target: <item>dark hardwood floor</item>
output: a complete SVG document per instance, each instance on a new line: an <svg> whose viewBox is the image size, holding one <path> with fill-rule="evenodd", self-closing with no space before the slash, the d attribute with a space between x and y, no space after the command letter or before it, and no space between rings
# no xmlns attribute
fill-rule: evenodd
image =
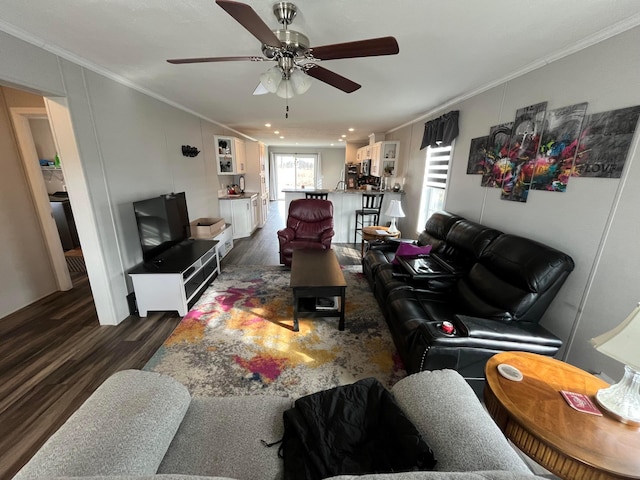
<svg viewBox="0 0 640 480"><path fill-rule="evenodd" d="M2 348L0 354L0 480L10 479L44 442L106 378L116 371L132 368L142 368L179 322L181 318L175 313L151 313L145 320L132 315L116 327L99 325L87 277L84 273L72 273L75 288L66 292L57 292L0 320L0 336ZM271 202L269 222L249 238L236 241L233 250L222 260L222 270L229 265L279 265L277 231L285 226L284 201ZM334 245L340 264L360 264L360 251L351 244Z"/></svg>

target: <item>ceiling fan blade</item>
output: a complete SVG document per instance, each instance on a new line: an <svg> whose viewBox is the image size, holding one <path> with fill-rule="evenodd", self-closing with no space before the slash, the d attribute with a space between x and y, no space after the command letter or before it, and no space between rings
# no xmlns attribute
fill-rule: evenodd
<svg viewBox="0 0 640 480"><path fill-rule="evenodd" d="M394 37L389 36L372 39L315 47L311 48L310 52L313 57L317 59L324 60L388 55L399 54L398 43Z"/></svg>
<svg viewBox="0 0 640 480"><path fill-rule="evenodd" d="M310 76L341 90L347 93L351 93L362 87L358 84L338 74L318 65L313 65L305 72Z"/></svg>
<svg viewBox="0 0 640 480"><path fill-rule="evenodd" d="M250 61L257 62L270 60L264 57L250 56L236 56L234 57L210 57L192 58L172 59L168 59L167 62L173 64L179 64L202 63L215 62L238 61Z"/></svg>
<svg viewBox="0 0 640 480"><path fill-rule="evenodd" d="M262 43L274 47L280 47L281 43L279 39L250 6L242 3L230 0L216 0L216 3L222 8Z"/></svg>

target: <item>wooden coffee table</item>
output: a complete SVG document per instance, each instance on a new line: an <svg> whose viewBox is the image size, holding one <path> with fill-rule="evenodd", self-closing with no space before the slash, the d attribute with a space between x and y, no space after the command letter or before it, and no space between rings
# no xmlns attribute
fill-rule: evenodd
<svg viewBox="0 0 640 480"><path fill-rule="evenodd" d="M330 250L293 250L290 286L293 290L294 314L294 320L293 331L299 331L298 314L311 317L339 317L339 330L344 330L345 322L345 311L346 289L347 285L334 251ZM314 306L316 298L333 297L340 297L338 307L334 310L317 310ZM311 303L310 307L305 308L303 302Z"/></svg>
<svg viewBox="0 0 640 480"><path fill-rule="evenodd" d="M569 407L559 392L565 390L588 395L594 401L594 396L598 389L608 387L607 383L576 367L548 357L522 352L504 352L493 356L485 366L486 383L484 398L488 411L505 434L519 449L554 474L564 479L585 479L640 478L640 429L623 424L604 413L602 417L579 412ZM506 363L519 369L525 377L521 382L515 382L502 377L497 370L497 364Z"/></svg>

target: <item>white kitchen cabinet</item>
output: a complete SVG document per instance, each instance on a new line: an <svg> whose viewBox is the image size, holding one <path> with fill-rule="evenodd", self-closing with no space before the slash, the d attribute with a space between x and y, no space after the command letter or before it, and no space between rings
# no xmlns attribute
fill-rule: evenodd
<svg viewBox="0 0 640 480"><path fill-rule="evenodd" d="M382 142L377 142L371 146L371 156L370 175L380 177L382 172L381 157L381 152Z"/></svg>
<svg viewBox="0 0 640 480"><path fill-rule="evenodd" d="M399 141L384 141L375 143L371 147L371 167L370 174L379 177L385 176L390 178L396 174L396 165L399 153Z"/></svg>
<svg viewBox="0 0 640 480"><path fill-rule="evenodd" d="M214 141L216 148L216 160L218 175L234 175L246 173L245 142L235 137L227 136L214 136Z"/></svg>
<svg viewBox="0 0 640 480"><path fill-rule="evenodd" d="M246 157L247 169L245 179L246 190L258 193L256 213L255 218L257 227L260 228L266 224L268 209L263 207L268 205L268 193L269 189L268 178L268 170L266 146L261 142L246 142Z"/></svg>
<svg viewBox="0 0 640 480"><path fill-rule="evenodd" d="M261 228L265 225L268 218L269 208L269 200L268 195L269 194L265 193L261 195L260 200L259 210L258 227Z"/></svg>
<svg viewBox="0 0 640 480"><path fill-rule="evenodd" d="M227 223L231 223L232 230L234 239L244 238L250 236L257 227L258 194L256 193L247 196L239 198L220 199L220 213Z"/></svg>

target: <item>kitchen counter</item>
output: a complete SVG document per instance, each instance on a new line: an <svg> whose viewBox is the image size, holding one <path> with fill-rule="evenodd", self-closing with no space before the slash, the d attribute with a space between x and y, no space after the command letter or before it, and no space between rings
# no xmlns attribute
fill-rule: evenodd
<svg viewBox="0 0 640 480"><path fill-rule="evenodd" d="M400 191L396 192L389 190L382 192L378 190L370 190L370 191L363 189L303 189L283 189L282 192L287 193L326 193L349 194L374 193L399 193L403 195L404 191Z"/></svg>
<svg viewBox="0 0 640 480"><path fill-rule="evenodd" d="M251 197L255 196L259 194L256 192L244 192L243 194L235 195L229 195L219 196L218 199L221 200L235 200L253 198Z"/></svg>
<svg viewBox="0 0 640 480"><path fill-rule="evenodd" d="M283 189L285 196L285 212L288 212L290 202L295 199L305 198L305 193L328 193L328 200L333 203L334 211L334 227L335 235L332 242L339 243L353 243L355 224L355 210L362 208L362 194L367 193L379 193L384 194L381 211L379 225L387 225L391 222L391 218L385 215L391 200L402 200L404 192L383 191L385 192L350 189L352 190L308 189Z"/></svg>

